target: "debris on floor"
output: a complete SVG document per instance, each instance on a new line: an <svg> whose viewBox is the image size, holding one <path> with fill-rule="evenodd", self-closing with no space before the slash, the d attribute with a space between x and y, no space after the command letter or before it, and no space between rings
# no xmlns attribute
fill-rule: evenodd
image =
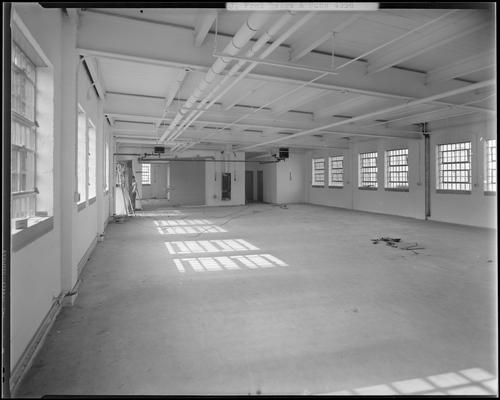
<svg viewBox="0 0 500 400"><path fill-rule="evenodd" d="M392 246L390 247L398 248L404 250L411 250L424 249L424 247L420 246L419 246L417 242L401 242L401 238L381 237L377 239L371 239L373 244L377 244L380 242L385 242L387 246Z"/></svg>

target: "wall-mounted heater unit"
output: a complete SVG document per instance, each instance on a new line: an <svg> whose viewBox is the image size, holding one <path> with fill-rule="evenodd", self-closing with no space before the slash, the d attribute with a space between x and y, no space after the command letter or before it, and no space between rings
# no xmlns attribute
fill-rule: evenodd
<svg viewBox="0 0 500 400"><path fill-rule="evenodd" d="M161 146L155 146L154 149L154 153L156 154L160 154L165 153L165 147Z"/></svg>
<svg viewBox="0 0 500 400"><path fill-rule="evenodd" d="M289 149L287 148L279 148L279 154L278 158L280 159L284 159L289 158Z"/></svg>

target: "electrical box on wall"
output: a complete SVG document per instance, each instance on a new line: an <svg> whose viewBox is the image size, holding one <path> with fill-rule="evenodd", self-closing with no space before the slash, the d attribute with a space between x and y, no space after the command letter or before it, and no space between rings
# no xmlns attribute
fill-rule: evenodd
<svg viewBox="0 0 500 400"><path fill-rule="evenodd" d="M279 148L278 158L283 159L289 158L289 149L287 148Z"/></svg>

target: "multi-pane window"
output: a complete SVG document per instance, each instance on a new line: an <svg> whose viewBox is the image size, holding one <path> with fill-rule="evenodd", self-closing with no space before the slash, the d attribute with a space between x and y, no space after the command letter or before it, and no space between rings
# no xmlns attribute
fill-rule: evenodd
<svg viewBox="0 0 500 400"><path fill-rule="evenodd" d="M490 192L496 192L497 177L496 148L496 139L489 139L491 140L486 140L485 147L486 152L485 157L485 186L484 190Z"/></svg>
<svg viewBox="0 0 500 400"><path fill-rule="evenodd" d="M25 218L34 216L36 208L36 198L37 192L35 179L36 175L36 132L35 109L36 66L14 42L12 48L12 71L11 76L12 82L11 105L11 181L12 203L12 218Z"/></svg>
<svg viewBox="0 0 500 400"><path fill-rule="evenodd" d="M442 190L471 191L471 142L464 142L462 143L453 143L438 145L437 148L437 189Z"/></svg>
<svg viewBox="0 0 500 400"><path fill-rule="evenodd" d="M96 164L97 160L96 153L96 130L94 125L90 119L88 121L88 158L88 186L89 190L88 195L89 199L96 197L96 177L97 168Z"/></svg>
<svg viewBox="0 0 500 400"><path fill-rule="evenodd" d="M142 169L141 180L142 184L147 185L151 184L151 164L147 163L143 163L142 165Z"/></svg>
<svg viewBox="0 0 500 400"><path fill-rule="evenodd" d="M371 152L367 153L359 153L359 182L358 186L362 188L377 188L377 174L378 170L377 165L378 152Z"/></svg>
<svg viewBox="0 0 500 400"><path fill-rule="evenodd" d="M324 178L325 172L324 159L322 158L320 159L312 159L312 185L315 186L324 186Z"/></svg>
<svg viewBox="0 0 500 400"><path fill-rule="evenodd" d="M329 158L329 186L334 187L343 187L344 163L344 156L334 156Z"/></svg>
<svg viewBox="0 0 500 400"><path fill-rule="evenodd" d="M385 152L385 187L392 189L406 189L409 187L408 178L408 149L398 149L396 150L390 150Z"/></svg>
<svg viewBox="0 0 500 400"><path fill-rule="evenodd" d="M79 106L78 117L78 130L77 153L77 184L79 197L78 204L82 203L86 201L87 191L86 162L87 164L87 122L86 115L83 109Z"/></svg>

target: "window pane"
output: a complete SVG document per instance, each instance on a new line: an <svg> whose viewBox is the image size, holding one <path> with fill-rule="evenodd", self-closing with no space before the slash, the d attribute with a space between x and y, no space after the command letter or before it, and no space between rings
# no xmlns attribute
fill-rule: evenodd
<svg viewBox="0 0 500 400"><path fill-rule="evenodd" d="M316 185L323 186L324 184L324 159L313 159L312 162L312 186Z"/></svg>
<svg viewBox="0 0 500 400"><path fill-rule="evenodd" d="M141 180L142 184L151 184L151 164L142 163L142 169Z"/></svg>
<svg viewBox="0 0 500 400"><path fill-rule="evenodd" d="M329 174L329 186L339 187L343 187L343 173L344 175L343 162L344 156L334 156L329 158L329 167L330 165Z"/></svg>
<svg viewBox="0 0 500 400"><path fill-rule="evenodd" d="M454 143L438 145L437 148L437 171L438 175L437 184L437 189L444 190L471 190L471 171L470 156L471 142L464 142L462 143Z"/></svg>
<svg viewBox="0 0 500 400"><path fill-rule="evenodd" d="M385 188L400 188L405 189L409 187L408 178L408 149L399 149L395 150L390 150L385 152Z"/></svg>
<svg viewBox="0 0 500 400"><path fill-rule="evenodd" d="M97 159L96 154L96 130L94 126L89 119L88 139L89 143L88 158L88 174L89 184L88 182L89 190L89 199L96 197L96 163Z"/></svg>
<svg viewBox="0 0 500 400"><path fill-rule="evenodd" d="M78 181L77 185L78 189L78 192L80 196L79 203L86 201L87 188L86 177L86 164L87 160L86 139L86 116L84 111L80 110L78 114L78 137L77 172Z"/></svg>
<svg viewBox="0 0 500 400"><path fill-rule="evenodd" d="M359 187L370 187L377 188L378 184L377 179L377 174L378 170L377 166L377 162L378 152L372 152L370 153L360 153L359 156L359 184L358 182Z"/></svg>

